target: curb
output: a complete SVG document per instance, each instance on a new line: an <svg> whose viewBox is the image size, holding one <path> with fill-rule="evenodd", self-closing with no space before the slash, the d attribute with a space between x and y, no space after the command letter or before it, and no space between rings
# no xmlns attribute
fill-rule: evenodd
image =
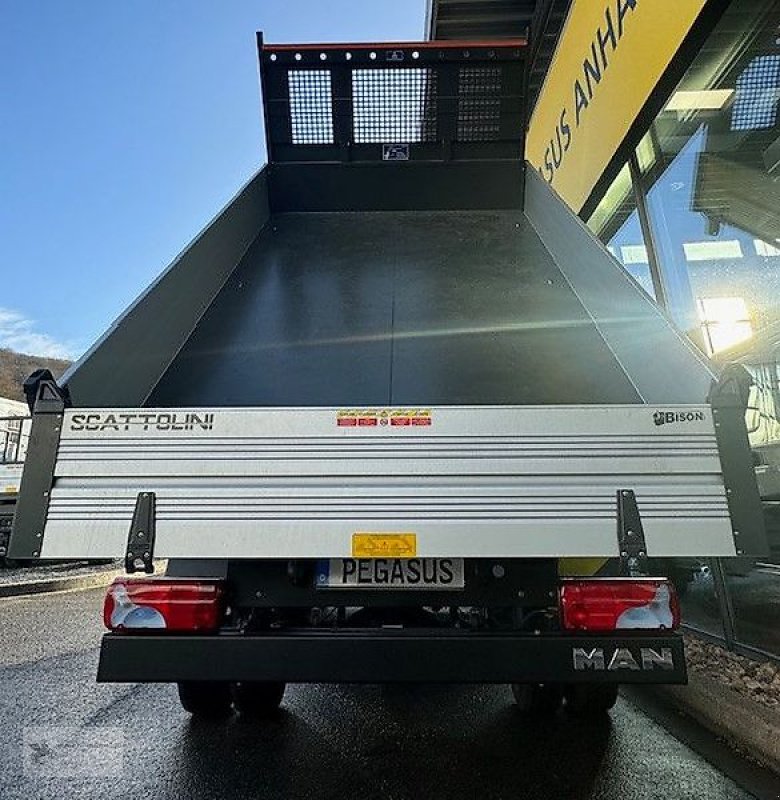
<svg viewBox="0 0 780 800"><path fill-rule="evenodd" d="M694 719L716 736L725 740L738 750L780 775L780 713L754 702L727 686L695 672L690 671L688 686L658 686L653 688L653 693L667 700L679 711Z"/></svg>
<svg viewBox="0 0 780 800"><path fill-rule="evenodd" d="M114 569L74 576L4 584L0 584L0 598L7 597L15 597L64 591L81 590L104 587L108 585L113 578L124 573L120 570Z"/></svg>

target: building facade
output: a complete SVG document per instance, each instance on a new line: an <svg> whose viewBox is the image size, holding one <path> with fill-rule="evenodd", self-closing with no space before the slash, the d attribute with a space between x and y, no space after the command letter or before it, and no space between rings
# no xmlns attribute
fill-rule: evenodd
<svg viewBox="0 0 780 800"><path fill-rule="evenodd" d="M774 553L764 562L679 562L688 624L741 650L780 656L780 257L780 0L598 0L547 0L464 2L432 0L427 11L430 38L462 38L528 35L531 74L528 88L533 110L528 121L526 159L583 220L625 270L716 364L739 360L755 378L747 420Z"/></svg>

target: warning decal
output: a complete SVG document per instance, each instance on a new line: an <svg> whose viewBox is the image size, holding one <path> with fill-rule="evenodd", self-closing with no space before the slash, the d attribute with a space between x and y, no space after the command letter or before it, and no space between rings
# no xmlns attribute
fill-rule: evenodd
<svg viewBox="0 0 780 800"><path fill-rule="evenodd" d="M373 409L341 409L337 411L336 423L340 427L364 427L387 426L395 427L428 426L432 425L432 414L431 409L417 408L395 408Z"/></svg>

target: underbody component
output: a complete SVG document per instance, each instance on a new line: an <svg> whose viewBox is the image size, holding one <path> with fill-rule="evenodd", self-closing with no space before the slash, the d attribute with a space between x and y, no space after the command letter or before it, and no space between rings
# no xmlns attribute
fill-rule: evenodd
<svg viewBox="0 0 780 800"><path fill-rule="evenodd" d="M254 635L222 634L214 636L106 634L102 642L98 681L156 682L189 680L386 683L405 682L510 683L540 681L565 682L684 683L686 679L682 636L671 633L572 636L568 634L497 634L419 629L415 630L317 631L288 631Z"/></svg>

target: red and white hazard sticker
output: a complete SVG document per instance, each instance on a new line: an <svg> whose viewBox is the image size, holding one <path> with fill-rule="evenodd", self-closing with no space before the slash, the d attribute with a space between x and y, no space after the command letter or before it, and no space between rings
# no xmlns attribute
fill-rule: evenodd
<svg viewBox="0 0 780 800"><path fill-rule="evenodd" d="M369 408L363 409L354 408L337 410L336 423L338 427L373 427L384 426L399 427L432 426L432 409L420 408L383 408L377 409Z"/></svg>

